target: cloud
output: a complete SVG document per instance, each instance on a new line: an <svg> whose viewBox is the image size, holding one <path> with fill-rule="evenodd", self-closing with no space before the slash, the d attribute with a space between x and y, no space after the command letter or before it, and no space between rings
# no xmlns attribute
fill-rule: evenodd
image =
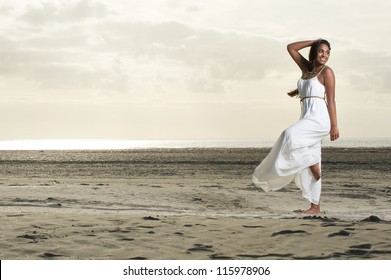
<svg viewBox="0 0 391 280"><path fill-rule="evenodd" d="M102 35L111 47L119 51L135 55L145 55L151 57L164 56L196 68L203 67L213 67L213 78L230 79L256 79L263 78L264 72L272 68L283 68L283 60L280 56L281 52L275 49L277 48L286 54L284 47L278 41L260 36L230 32L223 32L211 29L201 29L177 22L162 22L158 23L140 22L113 22L111 23L103 23L99 29Z"/></svg>
<svg viewBox="0 0 391 280"><path fill-rule="evenodd" d="M25 47L20 42L8 40L2 38L0 41L5 41L9 45L5 48L0 49L0 53L2 62L0 68L0 75L10 78L18 78L35 81L36 86L48 88L68 88L83 89L95 79L87 76L95 71L92 66L82 60L82 54L76 50L52 48L51 50L29 47ZM88 54L83 57L88 59Z"/></svg>
<svg viewBox="0 0 391 280"><path fill-rule="evenodd" d="M285 50L285 44L280 41L269 37L242 32L201 27L178 21L143 21L124 18L119 14L113 18L114 10L100 2L82 1L46 3L27 6L19 18L23 20L16 32L0 33L0 53L1 57L0 74L4 77L15 77L31 81L39 89L61 89L96 92L101 96L117 96L152 95L157 93L161 96L168 92L215 93L227 93L233 83L261 81L271 72L283 77L290 74L292 64ZM389 93L388 67L391 58L385 53L368 52L353 49L337 54L335 60L335 65L339 65L338 74L342 71L343 75L337 79L346 79L354 88L361 90L370 90L380 93ZM170 2L174 5L180 2Z"/></svg>
<svg viewBox="0 0 391 280"><path fill-rule="evenodd" d="M188 86L192 91L223 91L224 81L253 80L262 80L268 71L284 70L285 59L280 56L285 52L284 46L278 41L260 36L231 32L223 32L211 29L197 28L178 22L159 22L158 23L142 22L111 22L101 24L100 33L107 43L106 48L114 50L118 52L137 57L146 57L150 59L163 58L174 65L179 64L191 69L192 77L182 77L189 81Z"/></svg>
<svg viewBox="0 0 391 280"><path fill-rule="evenodd" d="M0 5L0 15L9 15L10 13L13 9L11 6L7 5Z"/></svg>
<svg viewBox="0 0 391 280"><path fill-rule="evenodd" d="M25 12L20 16L20 19L30 24L41 25L49 23L58 22L70 22L81 21L86 20L90 18L98 18L107 15L109 12L108 8L103 4L97 1L82 0L80 1L76 1L44 2L40 2L37 4L31 5L33 4L28 5Z"/></svg>
<svg viewBox="0 0 391 280"><path fill-rule="evenodd" d="M101 93L121 93L147 92L157 88L161 90L174 87L197 93L222 93L226 91L226 81L255 80L262 80L268 71L283 70L285 61L281 56L285 49L278 41L260 36L235 32L223 32L218 30L195 27L175 21L153 22L118 20L113 20L103 17L101 21L69 23L73 20L98 17L107 13L108 9L98 3L93 5L87 0L60 6L50 3L45 3L37 7L29 7L21 17L29 23L16 38L7 38L7 34L0 35L0 41L5 43L0 49L0 54L5 58L0 69L0 76L18 76L34 82L37 87L48 88L89 90L94 89ZM56 22L55 27L42 23ZM117 59L122 61L120 70ZM41 25L39 29L32 26Z"/></svg>
<svg viewBox="0 0 391 280"><path fill-rule="evenodd" d="M338 54L335 59L339 68L338 70L344 79L346 79L353 88L359 91L362 91L370 93L383 94L390 94L391 83L389 78L391 73L390 64L391 66L391 56L384 52L375 52L352 49L343 51Z"/></svg>

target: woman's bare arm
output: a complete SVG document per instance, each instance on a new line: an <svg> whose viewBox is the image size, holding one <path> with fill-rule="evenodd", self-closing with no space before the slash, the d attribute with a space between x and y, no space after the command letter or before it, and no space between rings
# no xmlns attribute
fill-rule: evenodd
<svg viewBox="0 0 391 280"><path fill-rule="evenodd" d="M335 100L335 77L333 72L331 68L327 67L323 70L324 84L326 91L326 97L328 106L328 110L330 121L331 126L330 133L330 140L332 141L336 140L339 136L339 131L337 121L336 103Z"/></svg>
<svg viewBox="0 0 391 280"><path fill-rule="evenodd" d="M318 40L309 40L305 41L300 41L291 43L287 45L287 49L290 55L303 72L307 71L308 63L309 63L307 59L306 59L300 54L299 50L304 49L302 48L310 47L313 43L317 41Z"/></svg>

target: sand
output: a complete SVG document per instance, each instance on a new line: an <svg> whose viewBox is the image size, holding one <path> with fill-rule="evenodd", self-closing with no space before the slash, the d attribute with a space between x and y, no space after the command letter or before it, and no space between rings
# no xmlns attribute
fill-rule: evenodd
<svg viewBox="0 0 391 280"><path fill-rule="evenodd" d="M256 165L264 158L269 149L167 149L112 151L0 151L0 216L1 222L0 259L28 260L33 259L101 259L105 260L146 259L152 260L167 259L338 259L391 259L391 148L323 148L323 189L321 201L322 214L309 216L293 213L297 209L307 209L309 203L301 197L299 190L293 183L278 192L266 193L254 186L251 181L251 174Z"/></svg>

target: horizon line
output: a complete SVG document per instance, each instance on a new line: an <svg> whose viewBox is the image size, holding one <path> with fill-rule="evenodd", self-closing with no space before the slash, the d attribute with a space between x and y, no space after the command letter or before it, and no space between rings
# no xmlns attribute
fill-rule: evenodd
<svg viewBox="0 0 391 280"><path fill-rule="evenodd" d="M182 139L172 140L136 140L114 139L27 139L5 140L0 140L0 151L30 150L116 150L137 149L160 148L263 148L272 147L277 139L265 138L259 138L257 139L204 139L186 140ZM328 147L391 147L391 137L379 137L377 138L345 138L332 142L328 139L323 140L323 146Z"/></svg>

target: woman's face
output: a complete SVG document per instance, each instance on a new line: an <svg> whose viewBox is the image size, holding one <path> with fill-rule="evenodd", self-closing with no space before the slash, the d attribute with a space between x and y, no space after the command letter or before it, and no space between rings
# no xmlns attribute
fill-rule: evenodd
<svg viewBox="0 0 391 280"><path fill-rule="evenodd" d="M317 65L324 65L326 64L328 60L330 55L330 51L329 47L325 44L320 44L319 48L318 48L316 57L315 61Z"/></svg>

